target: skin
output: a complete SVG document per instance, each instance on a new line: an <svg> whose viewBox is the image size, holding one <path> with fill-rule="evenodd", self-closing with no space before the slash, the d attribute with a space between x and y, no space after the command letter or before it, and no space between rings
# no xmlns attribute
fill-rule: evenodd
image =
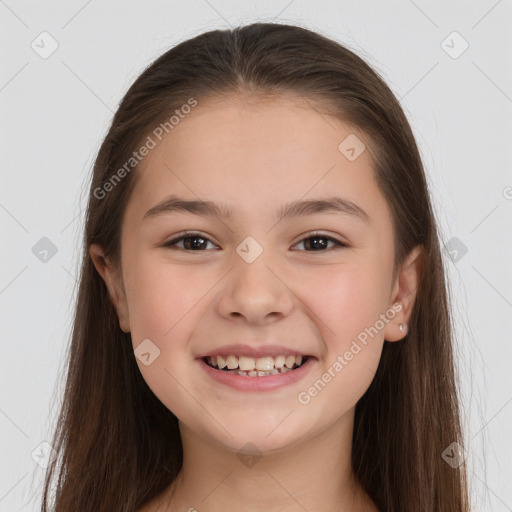
<svg viewBox="0 0 512 512"><path fill-rule="evenodd" d="M393 230L390 210L375 181L368 150L351 162L337 149L340 142L353 132L364 142L365 135L334 119L327 120L299 98L285 97L263 102L240 96L201 103L140 163L138 180L122 221L121 269L115 267L95 244L89 249L96 268L105 281L119 317L120 329L131 333L134 349L148 337L160 350L160 355L147 367L137 360L141 373L153 392L178 417L184 450L184 466L176 483L140 511L233 511L377 511L371 499L358 487L349 468L355 405L370 385L379 362L384 341L397 342L406 335L397 326L408 323L420 277L420 249L416 248L393 280ZM231 343L281 344L317 358L306 377L274 391L245 392L222 386L197 369L196 356ZM348 215L324 212L274 223L275 209L293 200L327 198L334 194L349 199L368 212L370 223ZM296 398L325 373L365 328L373 325L395 303L403 307L307 405ZM182 213L143 220L144 213L170 194L227 204L235 213L231 220ZM185 251L181 241L174 248L162 246L187 230L199 231L203 249ZM235 250L248 235L253 237L264 251L253 263L247 263ZM307 243L313 230L349 245L315 250ZM249 441L260 458L250 468L236 455Z"/></svg>

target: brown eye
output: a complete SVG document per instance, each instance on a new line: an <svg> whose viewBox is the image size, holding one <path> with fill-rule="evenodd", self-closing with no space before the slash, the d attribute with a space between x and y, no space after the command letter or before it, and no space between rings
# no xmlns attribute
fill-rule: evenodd
<svg viewBox="0 0 512 512"><path fill-rule="evenodd" d="M184 235L165 243L163 247L177 247L185 250L192 251L196 252L201 251L206 249L208 243L210 243L216 247L208 238L199 233L185 233ZM183 244L181 247L176 244L183 242Z"/></svg>
<svg viewBox="0 0 512 512"><path fill-rule="evenodd" d="M321 234L312 234L299 242L296 245L303 243L305 248L307 252L326 252L326 250L332 249L333 246L329 247L328 248L329 242L333 243L335 247L348 247L348 245L341 242L329 236Z"/></svg>

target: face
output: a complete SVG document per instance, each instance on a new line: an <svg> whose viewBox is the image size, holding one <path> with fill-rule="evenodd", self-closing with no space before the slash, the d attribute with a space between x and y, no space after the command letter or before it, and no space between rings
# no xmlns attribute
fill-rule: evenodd
<svg viewBox="0 0 512 512"><path fill-rule="evenodd" d="M368 150L351 159L337 147L350 135L365 143L365 135L334 119L322 116L305 103L289 99L248 103L237 97L221 102L200 104L148 154L137 169L138 178L122 222L121 273L100 269L115 299L122 329L130 332L140 371L153 392L178 418L183 426L219 445L237 450L249 441L263 452L272 452L335 427L352 413L355 405L371 383L385 342L404 338L397 325L405 322L413 281L393 279L393 231L390 210L375 181ZM279 355L300 355L308 359L302 367L275 375L243 376L206 366L203 355L255 356L254 363L279 365ZM216 204L219 211L176 209L166 200L172 197L187 201L206 201ZM326 201L323 207L287 208L291 203Z"/></svg>

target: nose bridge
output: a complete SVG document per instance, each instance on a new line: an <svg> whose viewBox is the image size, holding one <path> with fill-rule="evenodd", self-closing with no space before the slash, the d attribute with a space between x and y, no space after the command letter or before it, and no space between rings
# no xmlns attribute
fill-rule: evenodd
<svg viewBox="0 0 512 512"><path fill-rule="evenodd" d="M224 317L243 316L247 321L258 323L268 321L268 317L287 315L293 306L292 293L279 277L279 273L273 268L267 252L264 258L261 252L255 259L246 258L243 253L234 254L232 271L229 273L227 283L222 292L222 296L219 302L219 311ZM241 249L246 248L241 243Z"/></svg>

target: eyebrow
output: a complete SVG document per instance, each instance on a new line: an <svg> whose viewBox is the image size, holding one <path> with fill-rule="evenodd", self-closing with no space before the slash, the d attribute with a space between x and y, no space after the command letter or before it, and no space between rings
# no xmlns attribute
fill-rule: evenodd
<svg viewBox="0 0 512 512"><path fill-rule="evenodd" d="M348 215L361 220L367 223L371 223L370 217L366 211L353 202L347 199L339 197L330 197L323 199L301 200L290 202L277 210L275 218L276 222L280 222L281 220L294 217L311 215L319 213L334 213ZM197 200L189 200L173 195L166 197L166 198L147 211L144 215L143 220L156 217L163 215L169 215L182 212L202 216L210 216L222 219L233 219L233 212L225 205L215 203L211 201Z"/></svg>

